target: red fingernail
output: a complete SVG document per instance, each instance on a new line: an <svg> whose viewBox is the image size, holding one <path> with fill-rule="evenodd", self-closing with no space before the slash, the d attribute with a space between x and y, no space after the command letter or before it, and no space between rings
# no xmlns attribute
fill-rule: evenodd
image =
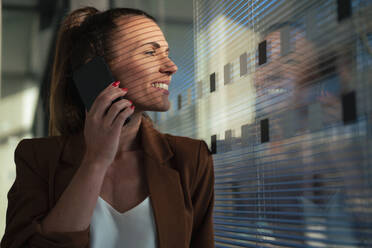
<svg viewBox="0 0 372 248"><path fill-rule="evenodd" d="M134 109L136 107L133 105L129 108Z"/></svg>
<svg viewBox="0 0 372 248"><path fill-rule="evenodd" d="M115 81L112 85L112 86L116 87L121 83L119 81Z"/></svg>
<svg viewBox="0 0 372 248"><path fill-rule="evenodd" d="M128 100L131 104L132 105L133 105L132 101Z"/></svg>
<svg viewBox="0 0 372 248"><path fill-rule="evenodd" d="M127 92L128 90L128 88L122 88L123 91Z"/></svg>

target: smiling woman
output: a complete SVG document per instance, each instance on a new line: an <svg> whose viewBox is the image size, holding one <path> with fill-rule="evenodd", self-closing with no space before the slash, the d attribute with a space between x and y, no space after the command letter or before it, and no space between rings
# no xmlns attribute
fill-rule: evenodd
<svg viewBox="0 0 372 248"><path fill-rule="evenodd" d="M121 86L129 89L128 93L126 96L134 102L137 110L162 111L168 111L170 104L167 95L169 95L168 86L171 80L171 76L177 71L177 67L169 57L169 49L168 44L162 32L157 24L151 19L140 16L126 16L118 19L117 24L119 29L112 37L113 42L110 44L112 51L109 56L109 63L114 75L121 81Z"/></svg>
<svg viewBox="0 0 372 248"><path fill-rule="evenodd" d="M50 104L50 136L44 138L24 139L17 146L14 157L17 169L16 179L8 194L8 206L5 234L1 242L1 248L33 247L93 247L180 248L184 247L203 248L214 247L212 214L214 205L214 176L213 159L206 143L201 140L161 133L154 128L151 120L143 111L166 111L170 108L168 87L177 67L169 57L169 46L154 18L140 10L121 8L101 12L91 6L71 12L63 22L59 32L53 69ZM94 61L97 56L104 59L103 64L117 81L109 84L99 93L88 112L79 94L72 76L79 69ZM96 82L88 82L85 94L90 86ZM130 115L130 121L125 124Z"/></svg>

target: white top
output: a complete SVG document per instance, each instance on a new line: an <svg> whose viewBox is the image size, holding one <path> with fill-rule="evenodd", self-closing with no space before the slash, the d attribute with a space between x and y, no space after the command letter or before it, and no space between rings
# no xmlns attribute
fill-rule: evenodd
<svg viewBox="0 0 372 248"><path fill-rule="evenodd" d="M121 213L117 211L108 203L99 196L91 221L90 230L90 247L95 248L134 248L132 247L141 248L156 248L156 228L150 198L148 197L138 205L124 213Z"/></svg>

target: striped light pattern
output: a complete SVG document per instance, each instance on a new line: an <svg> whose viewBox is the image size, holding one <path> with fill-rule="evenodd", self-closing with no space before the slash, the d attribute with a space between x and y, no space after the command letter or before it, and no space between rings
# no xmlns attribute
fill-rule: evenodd
<svg viewBox="0 0 372 248"><path fill-rule="evenodd" d="M215 178L215 203L214 218L216 247L372 247L372 0L321 0L317 1L267 0L194 0L194 20L192 48L194 52L193 62L186 63L189 70L183 81L180 77L171 92L175 92L173 105L177 107L177 95L182 95L179 108L175 107L171 115L160 123L162 131L206 140L214 154ZM190 55L185 55L182 61L189 61Z"/></svg>

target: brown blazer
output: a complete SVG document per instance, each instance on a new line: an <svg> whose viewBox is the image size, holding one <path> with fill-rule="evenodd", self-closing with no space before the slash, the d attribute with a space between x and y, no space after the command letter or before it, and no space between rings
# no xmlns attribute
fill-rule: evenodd
<svg viewBox="0 0 372 248"><path fill-rule="evenodd" d="M214 202L214 179L213 158L205 142L200 140L160 133L143 118L140 128L141 138L145 156L144 161L157 230L158 248L181 248L185 247L200 248L207 248L214 247L214 235L212 217ZM25 139L21 140L15 151L14 157L16 165L16 179L8 194L8 203L5 233L1 242L0 248L11 248L30 247L34 248L89 247L89 226L85 231L76 232L44 234L40 228L40 222L54 206L68 185L82 160L85 149L84 137L82 132L72 136L57 136L42 138Z"/></svg>

